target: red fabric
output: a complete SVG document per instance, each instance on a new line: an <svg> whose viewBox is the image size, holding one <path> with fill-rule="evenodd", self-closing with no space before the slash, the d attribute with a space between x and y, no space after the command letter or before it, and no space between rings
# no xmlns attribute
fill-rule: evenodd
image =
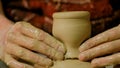
<svg viewBox="0 0 120 68"><path fill-rule="evenodd" d="M43 11L45 9L46 5L45 1L43 0L28 0L27 3L28 1L29 8L34 9L40 9L40 7Z"/></svg>
<svg viewBox="0 0 120 68"><path fill-rule="evenodd" d="M108 16L112 14L112 8L110 4L109 5L109 0L93 0L95 1L92 0L92 2L83 4L76 4L72 3L74 4L70 3L61 3L61 5L60 9L56 9L57 3L56 6L53 2L52 4L50 3L45 7L47 7L44 11L46 15L51 16L52 16L53 13L57 11L61 11L59 12L66 11L84 11L82 10L89 11L91 14L91 19L94 19Z"/></svg>
<svg viewBox="0 0 120 68"><path fill-rule="evenodd" d="M27 18L31 17L32 14L36 15L31 19L26 21L28 21L34 25L35 26L39 28L41 28L50 33L52 33L52 16L54 12L72 11L84 11L82 10L89 11L91 14L91 20L93 20L99 18L103 18L108 16L112 14L112 8L110 4L109 5L109 0L92 0L89 2L83 3L85 4L80 4L79 2L84 1L82 0L67 0L66 2L62 2L66 0L62 0L59 2L55 2L52 0L47 0L49 1L45 0L24 0L24 2L23 4L23 0L19 0L21 1L14 1L7 5L9 5L7 12L7 14L11 17L12 17L13 20L18 21L23 20ZM95 29L94 28L94 32L96 29L103 30L104 28L104 26L105 22L101 22L95 21L96 22L91 22ZM27 11L23 9L24 10L20 10L19 11L20 7L27 9L29 11ZM13 7L12 9L12 6L16 6L18 7L14 9ZM74 1L78 1L78 3L77 2L71 2ZM26 6L25 3L26 4L28 4L27 8ZM43 9L41 10L39 12L39 9ZM39 13L41 13L41 15L37 14ZM100 23L100 25L98 25L96 24ZM97 29L95 26L97 25ZM12 5L11 7L9 6ZM15 11L14 13L12 12ZM31 11L32 9L32 13ZM35 13L34 11L35 9ZM37 9L37 13L36 12ZM46 18L47 16L47 20Z"/></svg>

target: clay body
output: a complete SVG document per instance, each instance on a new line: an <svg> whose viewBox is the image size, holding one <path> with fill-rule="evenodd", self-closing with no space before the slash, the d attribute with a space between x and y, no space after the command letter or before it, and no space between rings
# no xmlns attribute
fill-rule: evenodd
<svg viewBox="0 0 120 68"><path fill-rule="evenodd" d="M69 60L59 61L54 62L54 66L50 68L91 68L93 67L89 64L91 63L85 62L84 62L77 60L71 60L73 59Z"/></svg>
<svg viewBox="0 0 120 68"><path fill-rule="evenodd" d="M90 37L91 31L91 26L89 18L90 20L90 15L88 11L73 11L69 12L58 12L53 14L53 31L52 29L53 34L56 38L64 43L66 49L65 60L63 61L55 61L55 62L52 68L74 68L72 67L77 68L88 68L88 67L83 67L84 66L89 66L89 67L90 68L91 67L89 63L81 62L78 60L73 60L73 59L78 57L79 53L78 49L81 43L85 40ZM83 66L81 67L79 66ZM68 59L70 60L67 60Z"/></svg>
<svg viewBox="0 0 120 68"><path fill-rule="evenodd" d="M67 51L65 57L66 58L77 58L78 56L79 51L78 50L79 47L82 42L89 37L90 37L91 31L91 27L89 19L89 14L90 16L89 12L85 11L79 11L81 12L77 11L73 11L75 12L59 12L54 14L53 17L54 18L53 21L53 35L58 39L64 43Z"/></svg>

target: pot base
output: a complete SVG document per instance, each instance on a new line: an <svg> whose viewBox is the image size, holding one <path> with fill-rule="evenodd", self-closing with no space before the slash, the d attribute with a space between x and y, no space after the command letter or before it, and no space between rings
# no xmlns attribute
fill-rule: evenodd
<svg viewBox="0 0 120 68"><path fill-rule="evenodd" d="M69 60L59 61L55 61L53 66L50 68L92 68L92 67L89 62L83 62L76 59L67 59Z"/></svg>

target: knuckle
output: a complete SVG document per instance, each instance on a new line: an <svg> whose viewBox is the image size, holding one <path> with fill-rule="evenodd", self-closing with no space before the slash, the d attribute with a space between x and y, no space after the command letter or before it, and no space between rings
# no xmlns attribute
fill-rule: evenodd
<svg viewBox="0 0 120 68"><path fill-rule="evenodd" d="M23 50L19 50L18 53L18 57L23 58L25 56L25 52Z"/></svg>
<svg viewBox="0 0 120 68"><path fill-rule="evenodd" d="M38 40L34 39L32 39L31 43L32 41L32 43L30 47L30 48L35 49L40 45L40 42Z"/></svg>

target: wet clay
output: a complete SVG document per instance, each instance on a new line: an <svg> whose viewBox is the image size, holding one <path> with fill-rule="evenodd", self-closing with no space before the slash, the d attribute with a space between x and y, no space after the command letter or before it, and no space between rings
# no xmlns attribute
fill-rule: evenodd
<svg viewBox="0 0 120 68"><path fill-rule="evenodd" d="M89 38L91 33L91 26L89 18L90 20L90 15L88 11L73 11L69 12L58 12L53 14L53 27L52 32L53 30L53 35L59 40L63 42L66 49L66 52L65 57L63 61L54 61L54 63L52 67L50 68L93 68L90 65L90 63L86 62L79 61L77 58L79 54L79 52L78 48L79 48L81 43L85 40Z"/></svg>
<svg viewBox="0 0 120 68"><path fill-rule="evenodd" d="M83 62L78 60L74 60L70 59L70 60L59 61L55 61L54 64L54 66L50 68L91 68L93 67L89 64L91 63L85 62Z"/></svg>

